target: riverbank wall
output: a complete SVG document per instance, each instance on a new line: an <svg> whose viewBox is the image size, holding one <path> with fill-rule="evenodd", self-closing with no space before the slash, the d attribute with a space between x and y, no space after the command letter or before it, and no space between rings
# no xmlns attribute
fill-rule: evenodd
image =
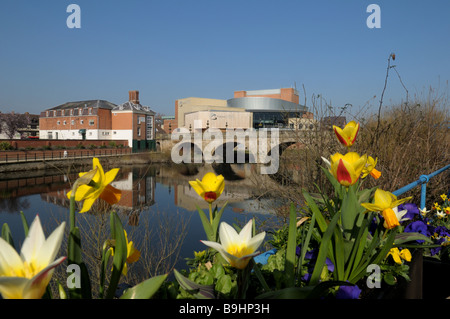
<svg viewBox="0 0 450 319"><path fill-rule="evenodd" d="M30 174L42 174L42 171L54 171L65 172L72 169L78 169L91 166L93 156L79 158L63 158L39 160L40 161L1 163L0 166L0 179L7 179L13 176L19 176L23 174L30 176ZM140 153L134 153L98 156L102 164L105 168L116 167L121 167L129 165L140 165L162 163L170 163L171 159L165 153L159 152L144 152Z"/></svg>

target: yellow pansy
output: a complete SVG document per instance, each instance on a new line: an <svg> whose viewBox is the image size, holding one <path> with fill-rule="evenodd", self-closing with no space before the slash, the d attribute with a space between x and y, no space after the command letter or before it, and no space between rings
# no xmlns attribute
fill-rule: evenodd
<svg viewBox="0 0 450 319"><path fill-rule="evenodd" d="M401 251L396 247L391 249L390 250L387 256L391 255L396 263L398 264L402 264L402 259L408 261L406 262L410 262L412 258L412 256L409 250L407 249L402 249Z"/></svg>
<svg viewBox="0 0 450 319"><path fill-rule="evenodd" d="M113 186L109 185L114 179L120 169L115 168L105 173L98 159L99 158L93 158L93 170L89 172L79 173L80 178L86 174L95 172L94 176L88 184L83 184L76 187L74 197L75 195L75 201L84 201L80 213L83 213L89 210L95 201L100 198L111 204L117 203L120 199L121 195L121 191ZM69 191L67 195L69 199L72 195L73 191Z"/></svg>
<svg viewBox="0 0 450 319"><path fill-rule="evenodd" d="M209 203L211 203L218 199L218 197L222 194L225 185L224 181L224 177L221 175L216 176L213 172L207 172L203 177L201 181L197 179L194 181L189 181L189 183L197 193L200 196Z"/></svg>

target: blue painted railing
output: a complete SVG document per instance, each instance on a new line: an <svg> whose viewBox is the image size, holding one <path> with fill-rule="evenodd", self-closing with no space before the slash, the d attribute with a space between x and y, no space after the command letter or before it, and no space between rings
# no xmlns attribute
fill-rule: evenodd
<svg viewBox="0 0 450 319"><path fill-rule="evenodd" d="M398 196L408 191L417 186L421 185L421 195L420 208L423 209L426 205L426 186L430 179L435 176L450 168L450 164L428 175L421 175L419 179L414 182L403 187L393 192L394 195Z"/></svg>

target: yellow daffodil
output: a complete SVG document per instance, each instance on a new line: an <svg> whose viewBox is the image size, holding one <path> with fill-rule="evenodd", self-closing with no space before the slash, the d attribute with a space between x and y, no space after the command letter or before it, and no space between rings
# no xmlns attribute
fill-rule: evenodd
<svg viewBox="0 0 450 319"><path fill-rule="evenodd" d="M450 215L450 207L445 207L444 210L444 212L448 215Z"/></svg>
<svg viewBox="0 0 450 319"><path fill-rule="evenodd" d="M398 211L397 206L410 200L413 197L409 197L398 200L396 196L390 192L377 189L374 195L374 203L363 203L360 205L370 211L376 211L381 212L384 219L384 227L388 229L396 228L403 219L403 217L407 212L407 210Z"/></svg>
<svg viewBox="0 0 450 319"><path fill-rule="evenodd" d="M340 127L333 125L333 130L336 136L340 143L347 147L351 147L354 143L358 134L360 126L359 123L358 123L354 121L350 121L350 122L346 124L344 128L342 130Z"/></svg>
<svg viewBox="0 0 450 319"><path fill-rule="evenodd" d="M409 250L407 249L402 249L401 251L396 247L391 249L390 250L387 256L391 255L396 263L398 264L402 264L402 259L408 261L406 262L410 262L412 258L412 256Z"/></svg>
<svg viewBox="0 0 450 319"><path fill-rule="evenodd" d="M330 158L330 170L333 175L338 181L342 185L347 187L356 183L360 176L364 168L367 161L367 155L360 156L357 152L349 152L344 155L337 153L333 154Z"/></svg>
<svg viewBox="0 0 450 319"><path fill-rule="evenodd" d="M222 221L219 231L220 243L208 241L201 241L206 245L218 251L230 264L232 266L238 269L244 269L247 265L251 258L259 254L257 250L262 243L265 237L265 232L260 233L253 237L252 236L252 230L253 220L250 220L242 229L240 233L237 233L235 229L226 223Z"/></svg>
<svg viewBox="0 0 450 319"><path fill-rule="evenodd" d="M208 172L203 176L202 181L198 180L194 181L189 181L189 183L197 193L200 196L209 203L211 203L218 199L218 197L222 194L225 185L224 181L224 177L221 175L216 176L213 172Z"/></svg>
<svg viewBox="0 0 450 319"><path fill-rule="evenodd" d="M124 229L125 241L126 239L127 253L127 257L126 262L123 267L122 273L123 275L127 275L128 269L127 264L130 264L135 262L139 260L140 256L140 251L136 249L133 242L132 241L128 241L127 233ZM114 256L114 250L115 249L111 248L111 256Z"/></svg>
<svg viewBox="0 0 450 319"><path fill-rule="evenodd" d="M83 213L89 210L95 201L100 198L111 204L117 203L120 199L121 195L121 191L113 186L109 185L114 179L120 169L115 168L105 173L98 159L99 158L93 158L93 170L89 172L79 173L80 178L88 173L95 173L93 177L89 183L80 185L75 190L75 201L84 201L80 213ZM70 200L73 191L69 191L67 196Z"/></svg>
<svg viewBox="0 0 450 319"><path fill-rule="evenodd" d="M441 196L440 194L441 199L445 202L446 198L447 200L447 195L446 194L442 194Z"/></svg>
<svg viewBox="0 0 450 319"><path fill-rule="evenodd" d="M46 239L38 216L36 216L29 229L29 232L22 245L20 255L16 251L11 245L0 237L0 293L4 299L39 299L43 296L52 276L55 267L62 263L67 257L55 258L60 248L64 232L65 222L63 222L54 230L50 236Z"/></svg>
<svg viewBox="0 0 450 319"><path fill-rule="evenodd" d="M381 176L381 172L376 169L375 170L376 163L377 165L377 160L370 156L368 156L366 164L362 171L362 178L364 178L368 175L370 174L373 178L377 179Z"/></svg>

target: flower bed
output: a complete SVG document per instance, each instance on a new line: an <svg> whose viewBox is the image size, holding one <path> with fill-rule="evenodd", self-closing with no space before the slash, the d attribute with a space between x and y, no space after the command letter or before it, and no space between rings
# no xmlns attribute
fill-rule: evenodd
<svg viewBox="0 0 450 319"><path fill-rule="evenodd" d="M99 289L101 298L232 299L277 298L294 299L342 299L406 297L405 291L415 290L414 298L421 296L421 277L422 251L432 257L448 258L448 249L442 245L448 242L448 221L444 222L442 213L437 213L431 218L425 215L427 210L420 210L410 202L410 197L400 199L388 191L377 188L363 188L363 181L367 178L378 179L382 173L376 169L377 159L366 154L362 155L351 151L359 131L359 124L352 121L343 128L333 127L336 137L346 150L346 154L336 153L325 159L322 170L334 190L330 193L303 191L305 205L290 204L289 222L270 233L259 232L253 220L242 227L229 225L220 221L226 205L219 209L214 203L222 194L225 182L223 176L207 173L201 180L191 181L190 185L208 205L208 213L198 210L205 234L205 250L193 253L193 258L187 261L188 269L183 271L174 270L174 280L168 281L168 273L150 278L117 294L117 288L127 273L127 266L140 258L139 250L127 236L116 213L110 215L111 238L104 243L101 260ZM81 203L80 213L89 211L94 202L101 199L113 205L121 198L121 192L110 185L119 169L115 168L105 173L98 159L94 158L92 171L81 173L68 196L70 200L69 225L68 264L78 270L74 285L69 287L59 286L59 298L92 298L89 273L81 257L82 237L76 223L77 202ZM32 253L38 257L39 265L28 259L23 260L14 251L8 225L3 227L0 243L0 293L6 298L12 296L22 298L49 296L46 288L51 276L51 270L59 264L53 261L59 249L60 242L51 236L41 250L36 246ZM260 250L263 244L270 246L270 250L262 254ZM34 231L26 239L27 244L36 235ZM31 287L39 287L38 292L31 293ZM45 277L41 276L40 269L45 272ZM31 264L36 271L29 271ZM436 204L433 209L440 212Z"/></svg>

